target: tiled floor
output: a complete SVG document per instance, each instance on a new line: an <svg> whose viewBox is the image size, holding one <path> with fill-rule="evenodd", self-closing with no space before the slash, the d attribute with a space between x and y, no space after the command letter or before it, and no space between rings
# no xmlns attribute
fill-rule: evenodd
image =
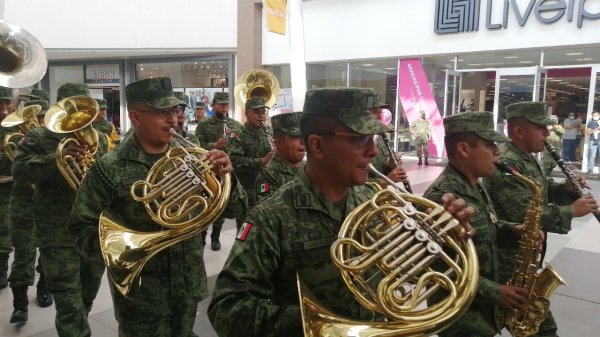
<svg viewBox="0 0 600 337"><path fill-rule="evenodd" d="M567 235L549 235L549 248L546 259L568 283L568 287L559 287L552 298L551 306L559 327L559 334L563 337L600 337L600 271L595 262L600 261L600 226L593 216L573 220L573 230ZM8 289L0 290L0 337L19 336L52 337L57 335L54 326L54 307L42 309L35 304L35 288L30 288L29 322L20 328L7 323L12 309L12 295ZM114 316L109 289L105 278L89 318L93 336L112 337L117 336L117 324ZM221 268L233 243L235 234L235 222L227 220L222 235L222 251L214 252L207 248L205 255L206 266L209 277L209 290L213 289L216 276ZM417 166L415 161L408 159L405 163L415 193L421 194L442 170L442 165ZM199 304L197 317L193 331L200 336L216 336L206 316L206 311L210 297ZM600 181L589 181L596 199L600 199ZM502 336L510 336L505 330Z"/></svg>

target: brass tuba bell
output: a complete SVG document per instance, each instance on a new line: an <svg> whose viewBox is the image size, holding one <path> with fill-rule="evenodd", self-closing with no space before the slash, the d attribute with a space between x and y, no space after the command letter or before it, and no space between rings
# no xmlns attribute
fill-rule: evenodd
<svg viewBox="0 0 600 337"><path fill-rule="evenodd" d="M12 88L22 88L30 86L40 81L43 77L47 68L47 61L44 49L38 40L28 32L20 27L0 20L0 86Z"/></svg>
<svg viewBox="0 0 600 337"><path fill-rule="evenodd" d="M341 227L338 238L331 247L331 259L340 269L343 280L358 302L370 311L388 319L376 322L354 321L337 315L320 306L309 293L302 280L298 278L301 310L305 336L315 337L328 336L429 336L446 328L465 312L475 295L479 274L477 255L472 240L462 240L457 236L464 230L454 218L440 206L430 200L407 193L398 187L400 191L380 190L369 200L360 205L348 215ZM435 293L438 301L425 304ZM423 213L418 209L431 209L429 213ZM392 186L398 186L389 180Z"/></svg>
<svg viewBox="0 0 600 337"><path fill-rule="evenodd" d="M109 278L115 287L122 295L127 297L135 293L140 284L139 276L144 266L151 258L164 249L196 235L203 230L222 214L228 201L231 189L231 182L229 173L219 177L212 171L212 165L206 157L207 151L192 144L171 130L187 147L176 146L169 149L166 154L154 164L148 173L146 179L135 182L131 187L130 193L134 200L142 202L153 221L165 229L154 232L144 232L128 229L117 215L106 211L101 214L99 224L100 249L107 268Z"/></svg>
<svg viewBox="0 0 600 337"><path fill-rule="evenodd" d="M271 72L260 69L254 69L246 72L238 79L234 89L234 94L237 104L243 109L247 100L254 97L262 97L265 101L265 105L270 108L276 101L280 91L279 83L276 77Z"/></svg>
<svg viewBox="0 0 600 337"><path fill-rule="evenodd" d="M37 114L42 110L42 106L38 105L31 105L17 110L5 117L5 119L1 122L1 126L9 128L10 127L18 126L21 132L12 132L5 136L2 146L8 158L12 161L14 160L16 147L19 140L24 137L24 134L31 129L40 126L37 119Z"/></svg>
<svg viewBox="0 0 600 337"><path fill-rule="evenodd" d="M72 96L58 102L49 108L44 119L44 124L50 131L61 134L69 134L69 136L62 139L58 145L55 153L58 169L65 178L72 189L77 191L85 175L95 160L95 155L98 149L99 143L99 133L90 126L99 112L99 105L96 100L87 96ZM78 161L70 155L63 156L63 149L70 145L86 145L88 149L82 161Z"/></svg>

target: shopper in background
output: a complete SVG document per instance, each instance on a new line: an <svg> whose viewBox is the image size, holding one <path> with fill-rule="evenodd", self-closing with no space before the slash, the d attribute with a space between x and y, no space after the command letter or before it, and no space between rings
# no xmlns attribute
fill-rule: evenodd
<svg viewBox="0 0 600 337"><path fill-rule="evenodd" d="M587 174L592 174L594 169L596 156L598 151L600 148L600 112L594 111L592 115L592 120L587 124L586 133L589 137L589 152L587 166Z"/></svg>
<svg viewBox="0 0 600 337"><path fill-rule="evenodd" d="M576 161L575 155L577 146L577 131L580 126L580 121L575 118L575 112L570 112L568 117L563 123L565 131L563 135L563 142L564 154L563 156L566 163L572 163Z"/></svg>

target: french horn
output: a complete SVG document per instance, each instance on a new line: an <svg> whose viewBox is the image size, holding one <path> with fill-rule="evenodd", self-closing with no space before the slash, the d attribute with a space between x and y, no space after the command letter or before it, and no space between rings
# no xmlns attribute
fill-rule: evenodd
<svg viewBox="0 0 600 337"><path fill-rule="evenodd" d="M5 117L5 119L1 122L1 126L6 128L17 126L19 127L20 132L12 132L5 136L2 146L8 158L12 161L14 160L16 147L19 140L23 138L25 133L31 129L40 126L37 119L37 114L42 110L42 106L38 105L31 105L17 110Z"/></svg>
<svg viewBox="0 0 600 337"><path fill-rule="evenodd" d="M243 108L247 100L254 97L262 97L265 101L265 105L270 108L276 101L280 91L280 86L278 80L271 72L260 69L254 69L246 72L239 78L234 88L234 94L237 105Z"/></svg>
<svg viewBox="0 0 600 337"><path fill-rule="evenodd" d="M12 88L22 88L30 86L40 81L43 77L47 68L47 61L44 49L41 44L35 37L25 30L18 26L0 20L0 86Z"/></svg>
<svg viewBox="0 0 600 337"><path fill-rule="evenodd" d="M399 190L381 189L369 200L360 205L348 215L342 225L337 239L331 247L331 258L335 265L340 268L342 278L358 302L367 309L387 319L379 321L356 321L341 317L321 306L298 276L298 284L303 325L305 336L315 337L386 336L429 336L446 328L462 315L475 296L478 279L478 262L475 248L471 240L460 239L458 235L464 231L459 222L440 206L429 200L409 193L370 166L369 168ZM434 294L441 295L435 303L429 301ZM426 213L418 210L430 210Z"/></svg>
<svg viewBox="0 0 600 337"><path fill-rule="evenodd" d="M100 249L108 272L108 276L116 289L124 296L128 297L135 294L140 285L140 274L145 264L160 251L198 234L220 216L227 204L231 190L231 179L229 173L219 177L212 170L212 165L206 157L208 151L194 145L171 129L171 133L181 141L186 147L179 146L171 147L164 156L153 165L144 180L137 181L131 186L130 193L133 199L142 203L153 221L165 229L154 232L142 232L129 229L117 215L106 210L100 215L99 226Z"/></svg>
<svg viewBox="0 0 600 337"><path fill-rule="evenodd" d="M46 128L55 133L69 135L60 141L55 152L57 167L69 185L73 190L77 191L90 167L94 163L99 144L99 132L92 128L91 124L94 120L99 112L99 105L96 100L87 96L73 96L62 100L50 107L45 116L44 121ZM86 145L88 149L85 154L82 160L77 160L73 157L69 155L63 155L63 151L66 147L75 145Z"/></svg>

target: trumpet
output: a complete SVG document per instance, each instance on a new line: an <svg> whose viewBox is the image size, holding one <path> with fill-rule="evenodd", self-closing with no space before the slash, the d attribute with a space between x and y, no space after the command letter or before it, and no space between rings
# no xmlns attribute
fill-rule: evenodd
<svg viewBox="0 0 600 337"><path fill-rule="evenodd" d="M388 151L394 163L395 167L396 168L402 167L401 166L401 165L397 157L396 158L396 154L392 149L389 140L385 132L381 134L381 136ZM408 193L413 193L410 183L407 179L402 181L403 184L405 188Z"/></svg>

